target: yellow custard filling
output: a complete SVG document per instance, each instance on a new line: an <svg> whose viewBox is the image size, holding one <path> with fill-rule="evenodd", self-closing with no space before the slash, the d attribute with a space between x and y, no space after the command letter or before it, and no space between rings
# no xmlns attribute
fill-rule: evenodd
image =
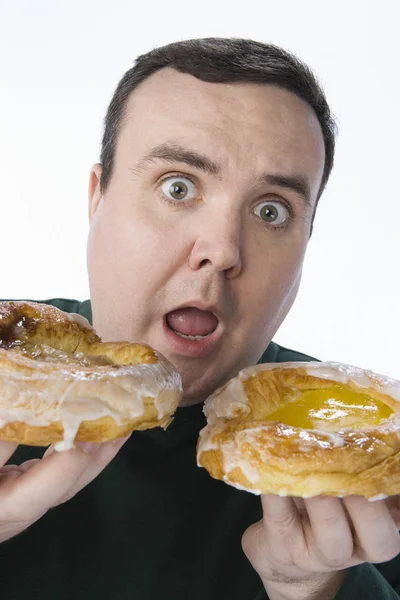
<svg viewBox="0 0 400 600"><path fill-rule="evenodd" d="M286 425L306 429L322 429L334 431L344 427L350 427L356 429L360 429L378 425L390 416L394 411L382 401L372 398L365 394L353 391L339 385L335 385L330 388L314 390L309 390L302 392L300 398L286 404L267 416L269 420L278 421Z"/></svg>

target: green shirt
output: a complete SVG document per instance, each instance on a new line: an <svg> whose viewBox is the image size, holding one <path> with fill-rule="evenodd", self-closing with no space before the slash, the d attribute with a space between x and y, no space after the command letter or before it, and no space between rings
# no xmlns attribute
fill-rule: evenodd
<svg viewBox="0 0 400 600"><path fill-rule="evenodd" d="M115 458L97 478L68 502L51 510L27 530L0 545L0 600L267 600L267 595L258 576L244 555L241 546L241 537L247 527L262 517L260 497L236 489L210 477L207 472L196 465L196 443L199 431L205 424L205 418L200 405L178 408L175 419L166 431L158 429L134 433ZM351 569L335 600L392 600L400 598L400 555L390 562L376 565L366 564ZM284 348L272 342L262 356L260 362L315 360L310 357ZM80 313L92 322L90 301L80 302L63 298L44 301L68 312ZM44 449L20 445L9 463L16 463L43 456Z"/></svg>

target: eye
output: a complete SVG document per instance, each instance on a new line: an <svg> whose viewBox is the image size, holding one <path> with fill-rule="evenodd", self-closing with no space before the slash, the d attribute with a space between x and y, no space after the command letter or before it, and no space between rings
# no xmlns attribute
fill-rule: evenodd
<svg viewBox="0 0 400 600"><path fill-rule="evenodd" d="M172 176L165 179L164 180L161 185L161 189L164 195L168 198L174 201L187 200L191 200L197 197L197 193L196 186L188 178L180 176Z"/></svg>
<svg viewBox="0 0 400 600"><path fill-rule="evenodd" d="M276 201L266 201L261 203L256 207L255 212L264 222L272 224L277 226L281 226L288 221L289 221L291 216L289 210L285 205L280 202Z"/></svg>

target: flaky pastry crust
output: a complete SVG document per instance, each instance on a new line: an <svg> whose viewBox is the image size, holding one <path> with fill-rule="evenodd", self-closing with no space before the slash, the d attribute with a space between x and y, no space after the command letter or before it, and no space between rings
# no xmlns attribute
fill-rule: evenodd
<svg viewBox="0 0 400 600"><path fill-rule="evenodd" d="M280 363L259 365L245 369L206 400L204 409L208 424L200 433L197 448L197 463L214 477L238 488L257 494L277 494L283 496L307 497L325 495L341 497L354 494L373 500L400 493L400 382L374 373L339 363L311 363ZM353 391L365 394L389 407L394 412L375 427L346 427L345 419L333 432L328 422L315 429L304 429L269 420L268 416L306 390L327 389L338 383Z"/></svg>
<svg viewBox="0 0 400 600"><path fill-rule="evenodd" d="M57 451L73 447L75 441L104 442L126 435L133 430L141 430L160 426L166 429L180 401L182 390L180 377L171 363L148 345L125 342L103 342L93 329L83 323L81 318L64 312L55 307L35 302L0 302L0 440L24 444L44 446L55 443Z"/></svg>

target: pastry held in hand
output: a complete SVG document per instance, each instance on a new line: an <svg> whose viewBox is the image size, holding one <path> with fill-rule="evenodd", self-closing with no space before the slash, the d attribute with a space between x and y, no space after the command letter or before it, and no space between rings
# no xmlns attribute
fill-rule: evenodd
<svg viewBox="0 0 400 600"><path fill-rule="evenodd" d="M131 430L140 430L160 426L166 428L180 401L182 389L180 376L171 364L149 346L126 342L103 342L93 329L80 318L75 317L52 306L33 302L16 301L12 302L0 302L0 440L32 445L46 446L55 443L57 451L72 448L75 441L103 442L127 435Z"/></svg>
<svg viewBox="0 0 400 600"><path fill-rule="evenodd" d="M283 496L311 497L318 495L342 496L357 494L373 500L400 493L400 382L380 375L341 363L294 362L286 363L263 364L245 369L206 400L204 408L208 424L200 433L197 448L197 462L214 477L238 488L257 494L277 494Z"/></svg>

